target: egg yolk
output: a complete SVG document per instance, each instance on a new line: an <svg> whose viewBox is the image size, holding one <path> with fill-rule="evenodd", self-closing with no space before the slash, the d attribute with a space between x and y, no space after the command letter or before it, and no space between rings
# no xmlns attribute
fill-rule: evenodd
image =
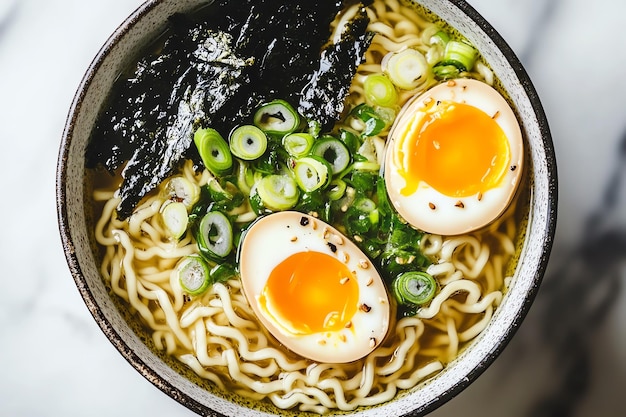
<svg viewBox="0 0 626 417"><path fill-rule="evenodd" d="M260 303L276 322L283 325L296 334L308 334L329 331L336 331L346 327L356 311L359 298L359 288L355 278L346 265L330 255L318 252L311 251L292 254L274 268L259 299Z"/></svg>
<svg viewBox="0 0 626 417"><path fill-rule="evenodd" d="M507 137L494 118L476 107L467 104L451 102L438 102L426 111L416 127L411 128L402 139L399 146L400 174L406 181L406 186L399 192L406 196L413 194L417 189L421 180L442 194L452 197L465 197L482 193L497 186L504 176L510 162L510 151Z"/></svg>

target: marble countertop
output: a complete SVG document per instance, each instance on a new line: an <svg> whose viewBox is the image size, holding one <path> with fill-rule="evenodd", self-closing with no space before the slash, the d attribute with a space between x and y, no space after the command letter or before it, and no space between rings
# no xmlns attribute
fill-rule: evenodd
<svg viewBox="0 0 626 417"><path fill-rule="evenodd" d="M626 116L625 103L626 31L622 30L626 2L571 0L472 0L468 1L503 35L526 67L543 102L550 124L558 158L560 186L559 223L553 253L544 283L526 321L502 355L472 386L431 415L440 417L451 416L595 416L626 416L626 403L621 396L626 379ZM67 268L57 228L54 184L58 148L68 109L84 71L110 33L140 4L140 0L79 1L69 0L0 0L0 137L5 147L0 152L0 167L4 174L0 257L4 266L0 295L0 416L192 416L191 412L152 386L122 358L101 332L82 301Z"/></svg>

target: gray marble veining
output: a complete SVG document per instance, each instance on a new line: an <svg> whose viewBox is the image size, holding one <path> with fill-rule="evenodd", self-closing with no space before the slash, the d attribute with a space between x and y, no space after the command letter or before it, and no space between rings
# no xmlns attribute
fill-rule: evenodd
<svg viewBox="0 0 626 417"><path fill-rule="evenodd" d="M609 0L473 0L469 2L498 30L520 57L538 90L549 119L558 159L560 184L559 229L549 269L530 314L504 353L474 384L449 403L434 412L432 416L514 416L619 417L626 415L626 407L621 391L626 382L626 122L624 101L626 86L622 73L626 63L626 31L622 30L626 3ZM83 73L109 34L140 4L140 0L79 1L65 0L0 0L0 137L5 147L0 153L0 166L5 174L0 258L5 266L0 293L0 416L145 416L152 415L191 416L190 412L157 390L128 365L103 336L80 299L66 265L58 236L54 203L54 178L57 150L68 108Z"/></svg>

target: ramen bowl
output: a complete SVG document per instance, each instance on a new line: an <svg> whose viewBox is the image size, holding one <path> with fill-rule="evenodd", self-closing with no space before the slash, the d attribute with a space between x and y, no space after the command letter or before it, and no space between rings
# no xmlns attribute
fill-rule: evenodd
<svg viewBox="0 0 626 417"><path fill-rule="evenodd" d="M92 205L92 177L86 168L86 151L93 127L109 93L120 73L136 60L139 53L163 33L169 17L176 13L189 13L206 3L198 0L174 1L147 1L115 30L87 70L70 109L60 148L57 171L57 205L60 233L70 271L84 302L103 332L124 358L146 379L182 405L201 415L253 416L264 415L309 415L305 411L281 410L267 401L260 402L218 389L155 346L154 340L111 290L103 278L100 266L100 257L94 236L95 220ZM519 122L525 144L525 165L524 210L511 264L510 278L501 300L484 330L461 350L443 369L424 379L411 388L402 389L391 399L374 406L360 406L348 413L355 415L424 415L451 399L476 379L498 356L513 336L530 308L544 274L552 245L556 222L557 188L556 163L548 125L539 97L522 65L504 40L471 6L460 0L415 0L416 4L432 18L443 22L474 45L492 71Z"/></svg>

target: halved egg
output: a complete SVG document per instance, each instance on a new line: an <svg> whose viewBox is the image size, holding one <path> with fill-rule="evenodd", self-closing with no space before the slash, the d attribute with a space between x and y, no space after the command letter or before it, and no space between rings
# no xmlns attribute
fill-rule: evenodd
<svg viewBox="0 0 626 417"><path fill-rule="evenodd" d="M384 173L388 193L393 205L401 216L413 226L432 234L453 235L465 233L485 226L502 214L515 194L523 168L523 143L521 131L514 113L504 98L493 88L482 81L471 79L456 79L437 85L405 105L390 132L386 150Z"/></svg>
<svg viewBox="0 0 626 417"><path fill-rule="evenodd" d="M240 274L244 292L259 320L278 341L295 353L315 361L331 363L346 363L362 358L378 346L384 339L389 328L391 308L385 286L375 267L355 244L330 225L314 217L294 211L272 213L255 221L246 232L240 247L239 258Z"/></svg>

